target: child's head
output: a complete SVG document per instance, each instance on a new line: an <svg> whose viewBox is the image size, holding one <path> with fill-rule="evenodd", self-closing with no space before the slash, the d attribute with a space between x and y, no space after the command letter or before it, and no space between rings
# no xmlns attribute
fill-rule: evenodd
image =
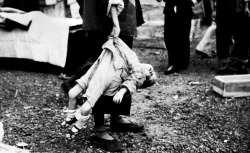
<svg viewBox="0 0 250 153"><path fill-rule="evenodd" d="M141 66L142 69L144 74L146 77L146 79L140 88L145 88L151 86L155 83L157 78L156 74L152 65L144 63L142 63Z"/></svg>

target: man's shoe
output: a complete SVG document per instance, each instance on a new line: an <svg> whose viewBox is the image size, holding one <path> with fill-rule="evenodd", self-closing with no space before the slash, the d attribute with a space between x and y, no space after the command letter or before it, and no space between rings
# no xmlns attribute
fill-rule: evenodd
<svg viewBox="0 0 250 153"><path fill-rule="evenodd" d="M195 53L201 57L202 58L212 58L206 53L196 49L195 52Z"/></svg>
<svg viewBox="0 0 250 153"><path fill-rule="evenodd" d="M97 146L95 147L101 148L107 151L112 152L120 152L124 150L123 145L122 147L122 143L121 143L115 139L111 140L108 140L100 138L96 136L93 136L91 139L91 141Z"/></svg>
<svg viewBox="0 0 250 153"><path fill-rule="evenodd" d="M163 73L166 75L174 73L178 71L176 67L172 66L167 67L169 68Z"/></svg>
<svg viewBox="0 0 250 153"><path fill-rule="evenodd" d="M71 77L66 74L62 73L59 75L59 77L60 79L65 80L69 79Z"/></svg>
<svg viewBox="0 0 250 153"><path fill-rule="evenodd" d="M218 59L217 64L216 70L217 69L216 73L219 75L227 75L232 74L231 63L229 58L225 58L227 59Z"/></svg>
<svg viewBox="0 0 250 153"><path fill-rule="evenodd" d="M61 90L63 94L67 97L68 97L68 93L70 89L67 85L66 82L63 82L61 85Z"/></svg>
<svg viewBox="0 0 250 153"><path fill-rule="evenodd" d="M248 61L247 60L243 61L245 60L235 60L235 61L232 65L234 73L237 74L248 74L248 71L246 67Z"/></svg>
<svg viewBox="0 0 250 153"><path fill-rule="evenodd" d="M134 122L129 121L131 122L127 123L121 123L117 122L119 123L113 122L111 121L110 127L110 131L117 132L135 132L135 133L139 132L143 132L144 128L144 126Z"/></svg>

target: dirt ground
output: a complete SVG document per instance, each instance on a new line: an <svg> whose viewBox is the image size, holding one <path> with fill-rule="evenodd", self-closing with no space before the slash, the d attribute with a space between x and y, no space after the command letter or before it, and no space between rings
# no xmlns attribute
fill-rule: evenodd
<svg viewBox="0 0 250 153"><path fill-rule="evenodd" d="M133 97L133 102L131 118L145 125L145 132L141 133L120 133L110 132L111 135L123 142L125 148L125 152L155 152L178 153L214 153L245 153L250 152L250 98L223 98L213 91L210 84L215 75L214 69L215 63L215 58L205 59L201 59L194 52L194 47L200 39L205 29L204 28L198 34L196 38L191 45L191 64L188 70L166 76L162 73L167 66L166 57L166 53L164 49L137 48L134 49L142 62L149 63L154 66L158 76L158 82L153 86L143 90L139 90ZM64 118L62 111L65 107L67 103L66 99L60 91L60 85L63 81L58 78L58 74L33 71L29 71L22 69L10 69L3 66L0 70L0 105L1 119L4 125L5 135L3 142L10 145L15 145L19 142L24 142L28 144L27 148L33 152L66 153L78 153L105 152L104 150L96 148L89 139L93 133L93 119L90 120L86 129L82 130L79 135L73 141L66 141L65 136L67 129L61 127L61 123ZM198 82L198 84L193 85L189 82ZM210 48L214 49L214 43L212 43Z"/></svg>

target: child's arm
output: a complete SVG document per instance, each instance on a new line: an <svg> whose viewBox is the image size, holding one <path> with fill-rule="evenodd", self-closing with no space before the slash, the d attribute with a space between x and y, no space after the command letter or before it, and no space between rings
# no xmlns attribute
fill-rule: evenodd
<svg viewBox="0 0 250 153"><path fill-rule="evenodd" d="M137 66L135 66L132 71L129 75L121 85L121 87L126 87L130 94L132 94L140 87L141 87L146 79L146 77L143 73L141 68Z"/></svg>
<svg viewBox="0 0 250 153"><path fill-rule="evenodd" d="M124 95L128 90L126 87L123 87L114 95L113 100L115 103L120 104L122 100Z"/></svg>

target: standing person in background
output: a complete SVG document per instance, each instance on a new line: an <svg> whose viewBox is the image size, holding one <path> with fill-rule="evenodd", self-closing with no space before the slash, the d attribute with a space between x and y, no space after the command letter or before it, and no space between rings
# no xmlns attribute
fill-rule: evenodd
<svg viewBox="0 0 250 153"><path fill-rule="evenodd" d="M193 16L191 22L190 36L190 40L191 42L195 39L196 35L199 31L201 26L201 22L202 20L205 16L203 4L203 1L199 2L201 3L197 3L192 7L194 15Z"/></svg>
<svg viewBox="0 0 250 153"><path fill-rule="evenodd" d="M201 58L210 58L216 56L216 51L212 50L210 50L212 48L209 48L209 51L207 48L209 45L210 43L211 45L212 38L215 38L216 24L215 18L216 16L216 5L215 0L214 0L210 2L212 10L211 17L212 15L212 20L209 27L207 28L205 33L202 38L198 44L195 49L195 53L199 55L200 55ZM210 21L209 17L208 19L205 19L205 22ZM211 11L206 11L209 12ZM208 16L210 15L205 15ZM203 2L205 2L204 0Z"/></svg>
<svg viewBox="0 0 250 153"><path fill-rule="evenodd" d="M215 0L202 0L202 2L204 10L204 16L201 23L202 24L210 26L213 20L213 1Z"/></svg>
<svg viewBox="0 0 250 153"><path fill-rule="evenodd" d="M247 18L247 27L250 27L250 0L246 0L245 3L246 1L245 11ZM247 37L248 35L247 40L249 56L248 59L247 67L250 68L250 28L247 28Z"/></svg>
<svg viewBox="0 0 250 153"><path fill-rule="evenodd" d="M248 57L247 34L249 27L247 27L246 2L249 0L218 0L216 3L216 21L217 25L216 34L217 55L218 59L217 68L217 74L243 74L248 73L245 67L248 61ZM230 51L230 47L233 38L234 42L234 47L231 53Z"/></svg>
<svg viewBox="0 0 250 153"><path fill-rule="evenodd" d="M190 42L189 38L191 25L191 20L193 15L192 6L195 4L190 0L164 0L165 2L165 6L164 10L165 18L164 23L165 21L164 30L164 38L166 46L168 53L168 67L166 71L163 73L168 74L169 74L177 72L185 69L189 66L190 54ZM160 2L163 0L158 0L156 1Z"/></svg>
<svg viewBox="0 0 250 153"><path fill-rule="evenodd" d="M215 35L216 28L216 24L214 21L208 28L205 33L201 40L196 47L195 52L196 54L200 55L201 58L209 58L213 57L216 53L211 51L208 51L206 48L210 43L212 39Z"/></svg>

